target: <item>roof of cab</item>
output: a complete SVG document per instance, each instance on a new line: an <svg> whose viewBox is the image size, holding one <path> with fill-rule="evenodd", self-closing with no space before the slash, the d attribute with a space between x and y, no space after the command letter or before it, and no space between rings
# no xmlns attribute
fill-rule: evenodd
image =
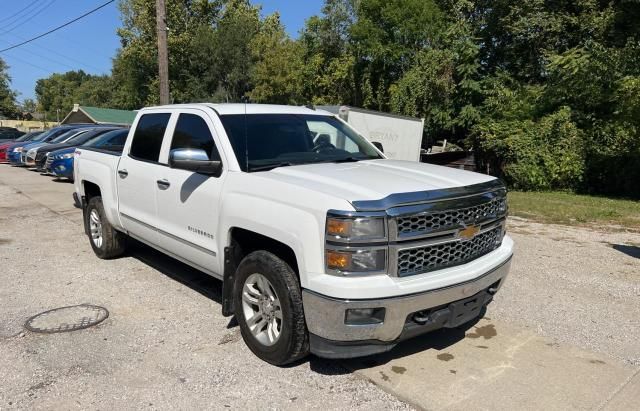
<svg viewBox="0 0 640 411"><path fill-rule="evenodd" d="M220 115L245 114L299 114L322 115L333 115L325 110L316 110L303 106L276 105L266 104L223 103L218 104L210 103L193 103L191 104L176 104L172 105L148 107L141 110L150 109L160 109L164 107L169 108L196 108L204 106L214 109Z"/></svg>

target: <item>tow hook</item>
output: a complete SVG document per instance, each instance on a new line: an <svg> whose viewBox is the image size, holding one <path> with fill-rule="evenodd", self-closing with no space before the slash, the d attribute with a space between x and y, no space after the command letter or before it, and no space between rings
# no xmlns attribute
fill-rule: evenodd
<svg viewBox="0 0 640 411"><path fill-rule="evenodd" d="M423 325L430 321L430 312L428 311L420 311L422 312L415 313L413 316L413 321L419 324Z"/></svg>

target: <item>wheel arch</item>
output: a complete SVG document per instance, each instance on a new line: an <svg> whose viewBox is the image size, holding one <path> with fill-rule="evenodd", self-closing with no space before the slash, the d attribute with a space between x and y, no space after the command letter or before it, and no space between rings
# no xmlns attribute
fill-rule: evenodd
<svg viewBox="0 0 640 411"><path fill-rule="evenodd" d="M244 257L254 251L262 250L270 252L282 259L291 267L298 277L298 281L300 281L300 275L298 261L296 254L293 248L283 242L263 234L250 230L238 227L231 227L229 231L229 237L228 245L224 251L224 269L222 295L222 312L224 316L229 316L233 315L234 309L234 302L233 297L235 273L238 265Z"/></svg>

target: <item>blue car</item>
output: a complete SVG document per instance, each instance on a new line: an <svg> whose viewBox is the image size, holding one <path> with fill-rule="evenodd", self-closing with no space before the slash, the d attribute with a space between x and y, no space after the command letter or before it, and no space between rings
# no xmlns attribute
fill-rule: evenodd
<svg viewBox="0 0 640 411"><path fill-rule="evenodd" d="M45 171L52 174L60 178L65 178L73 180L74 176L74 154L77 147L71 147L49 152L45 165ZM101 134L81 145L78 147L91 147L98 150L120 153L122 153L129 129L118 129Z"/></svg>

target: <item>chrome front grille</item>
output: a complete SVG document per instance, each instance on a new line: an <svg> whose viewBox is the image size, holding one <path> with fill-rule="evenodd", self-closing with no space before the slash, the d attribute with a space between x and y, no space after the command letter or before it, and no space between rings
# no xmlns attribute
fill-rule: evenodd
<svg viewBox="0 0 640 411"><path fill-rule="evenodd" d="M49 169L51 165L53 162L53 157L49 156L48 156L45 163L45 169Z"/></svg>
<svg viewBox="0 0 640 411"><path fill-rule="evenodd" d="M437 270L465 263L486 254L500 246L502 239L504 226L500 225L480 233L471 239L466 241L460 239L412 248L400 249L397 255L397 275L401 277Z"/></svg>
<svg viewBox="0 0 640 411"><path fill-rule="evenodd" d="M398 236L415 235L458 228L461 224L471 224L493 218L505 213L506 209L506 199L503 197L495 197L487 202L469 207L457 209L434 212L430 212L414 215L397 217L397 230Z"/></svg>
<svg viewBox="0 0 640 411"><path fill-rule="evenodd" d="M458 197L451 197L440 200L427 198L421 202L393 207L387 210L389 221L388 229L390 239L389 268L391 275L402 277L426 273L466 263L498 248L502 243L507 212L506 190L501 186L487 190L465 193Z"/></svg>

